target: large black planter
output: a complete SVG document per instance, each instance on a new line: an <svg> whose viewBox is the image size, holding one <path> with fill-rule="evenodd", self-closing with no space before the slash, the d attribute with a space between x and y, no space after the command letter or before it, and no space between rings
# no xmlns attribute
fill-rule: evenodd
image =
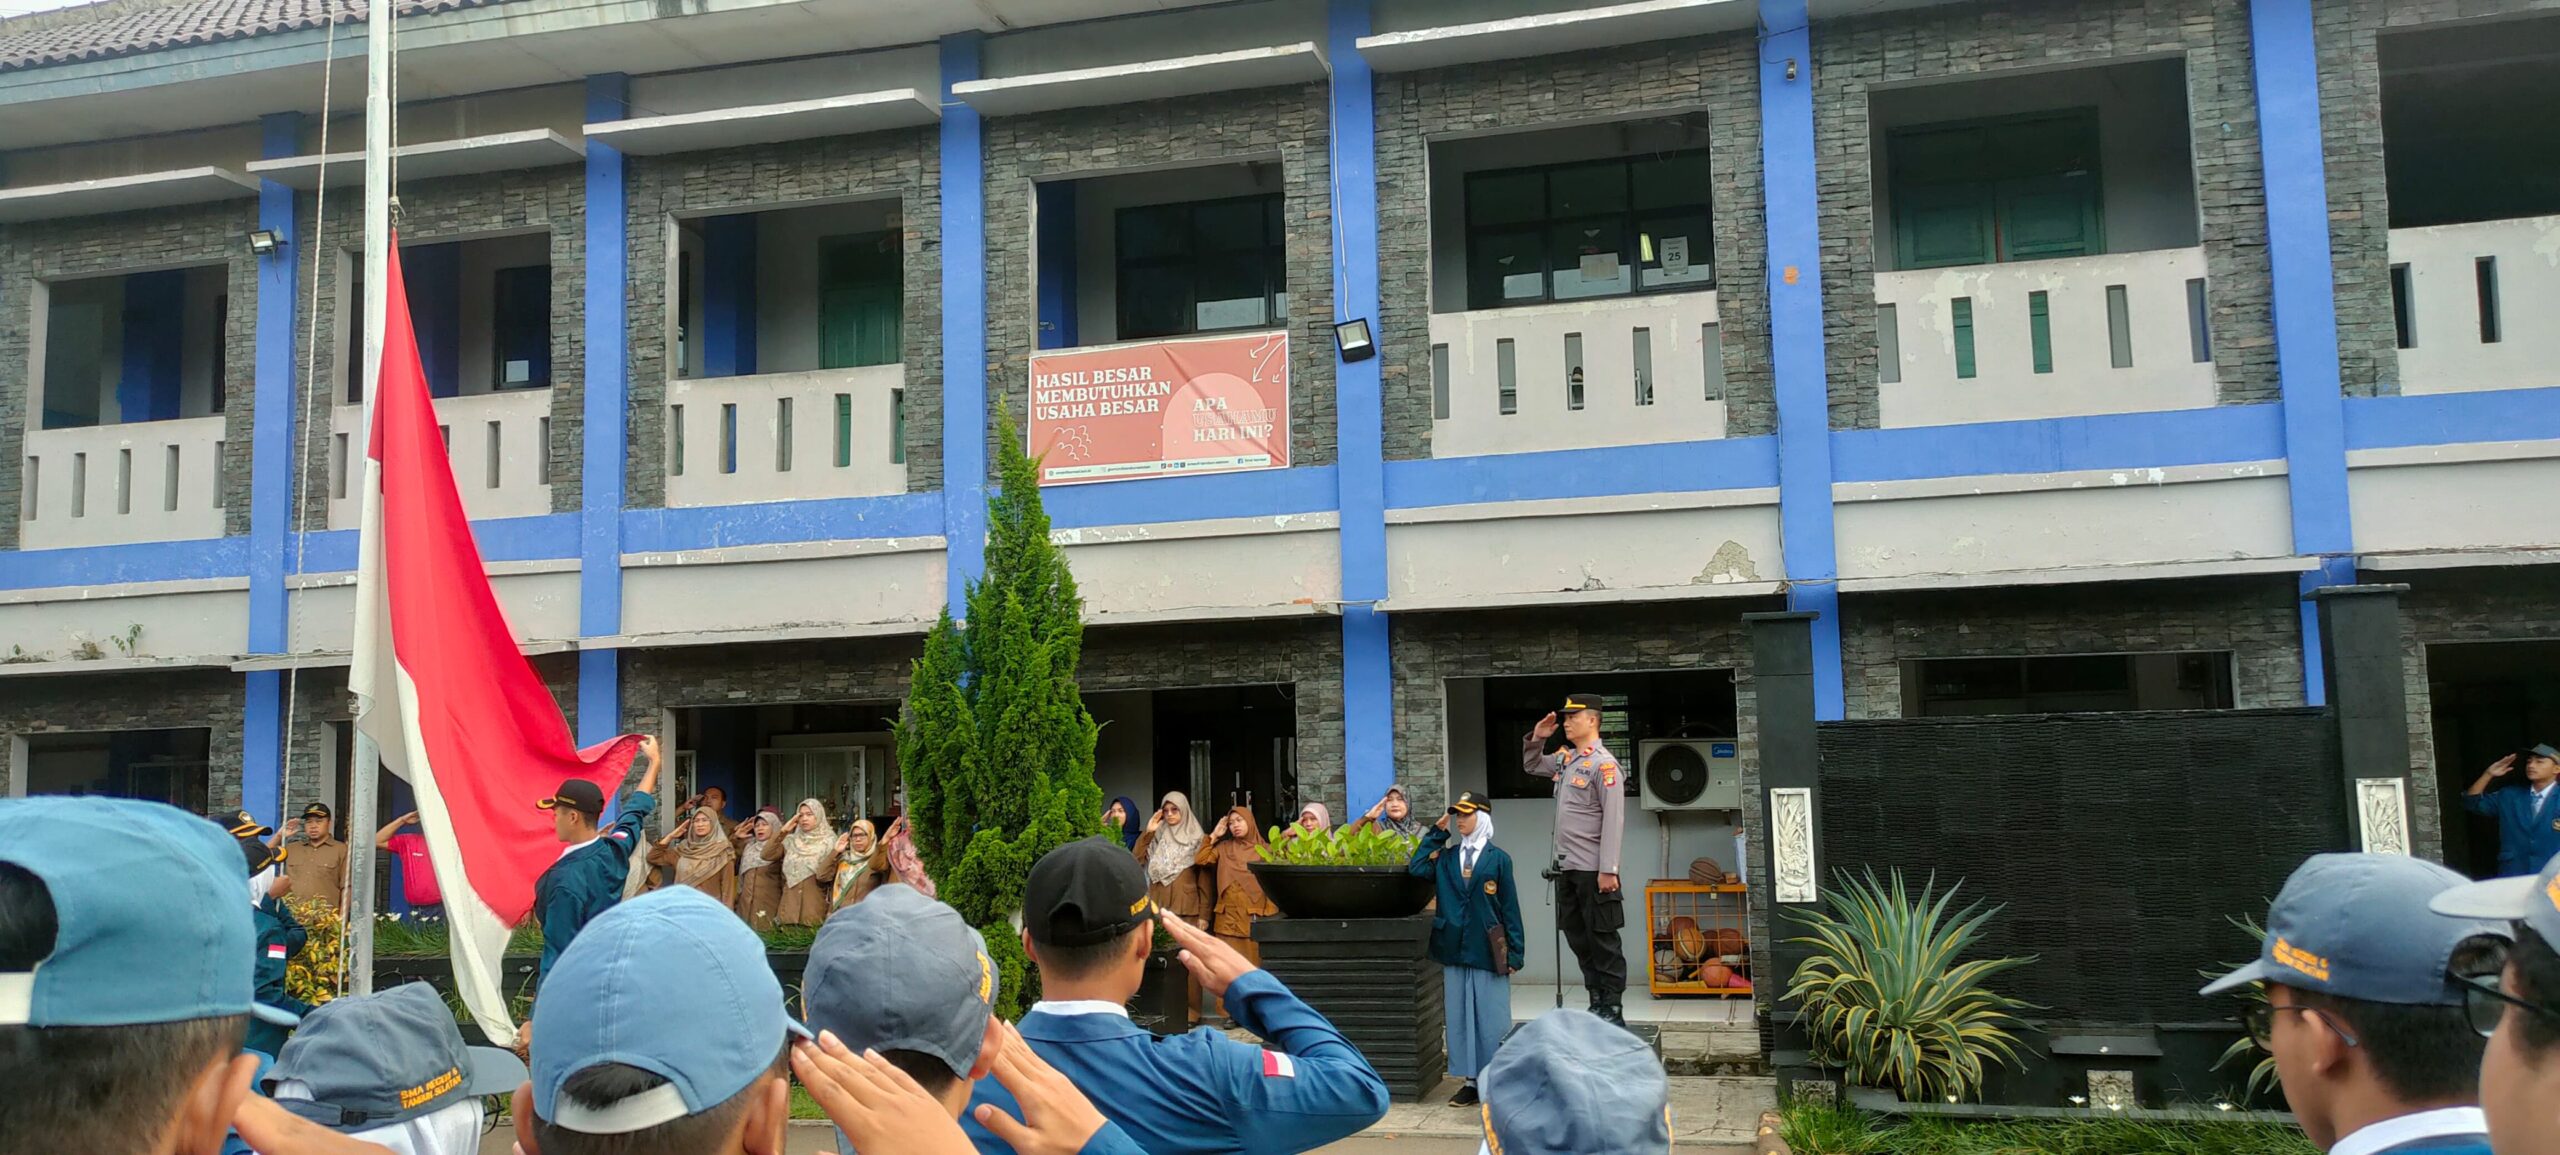
<svg viewBox="0 0 2560 1155"><path fill-rule="evenodd" d="M1264 968L1333 1024L1368 1059L1397 1098L1418 1101L1439 1084L1447 1069L1442 969L1425 954L1432 920L1427 914L1397 918L1361 919L1265 918L1252 927Z"/></svg>
<svg viewBox="0 0 2560 1155"><path fill-rule="evenodd" d="M1128 1006L1132 1021L1158 1035L1179 1035L1191 1029L1190 972L1180 961L1176 950L1162 950L1150 955L1140 989Z"/></svg>
<svg viewBox="0 0 2560 1155"><path fill-rule="evenodd" d="M1431 879L1414 875L1404 866L1304 866L1257 862L1249 864L1270 900L1287 917L1313 919L1401 919L1415 914L1429 904L1435 894Z"/></svg>

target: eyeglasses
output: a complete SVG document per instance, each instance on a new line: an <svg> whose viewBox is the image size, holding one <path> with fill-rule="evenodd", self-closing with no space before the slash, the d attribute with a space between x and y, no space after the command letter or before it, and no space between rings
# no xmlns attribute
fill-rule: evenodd
<svg viewBox="0 0 2560 1155"><path fill-rule="evenodd" d="M2560 1023L2560 1009L2516 997L2503 990L2503 975L2493 974L2485 976L2450 975L2461 988L2464 999L2463 1008L2468 1025L2483 1039L2492 1037L2502 1021L2507 1007L2512 1006Z"/></svg>
<svg viewBox="0 0 2560 1155"><path fill-rule="evenodd" d="M2297 1011L2317 1017L2351 1046L2359 1046L2359 1041L2338 1017L2321 1008L2300 1004L2275 1005L2269 1002L2250 1005L2243 1014L2243 1021L2252 1039L2261 1050L2271 1050L2273 1027L2276 1013L2284 1011Z"/></svg>

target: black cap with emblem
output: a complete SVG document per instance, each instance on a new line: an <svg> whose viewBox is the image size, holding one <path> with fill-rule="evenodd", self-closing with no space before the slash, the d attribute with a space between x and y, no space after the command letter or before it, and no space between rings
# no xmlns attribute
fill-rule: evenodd
<svg viewBox="0 0 2560 1155"><path fill-rule="evenodd" d="M1557 712L1561 715L1568 715L1586 710L1596 712L1603 709L1602 696L1595 694L1578 694L1567 694L1564 704Z"/></svg>
<svg viewBox="0 0 2560 1155"><path fill-rule="evenodd" d="M311 819L315 818L325 820L332 818L332 812L328 806L319 802L314 802L307 805L299 816L304 819Z"/></svg>
<svg viewBox="0 0 2560 1155"><path fill-rule="evenodd" d="M1490 810L1489 801L1481 794L1471 791L1460 793L1453 801L1447 810L1451 814L1459 814Z"/></svg>
<svg viewBox="0 0 2560 1155"><path fill-rule="evenodd" d="M585 779L571 779L563 782L553 796L537 802L539 808L549 810L565 807L586 815L591 819L600 816L603 808L603 792L597 784Z"/></svg>
<svg viewBox="0 0 2560 1155"><path fill-rule="evenodd" d="M1154 914L1146 873L1135 857L1116 840L1095 837L1061 846L1041 858L1031 870L1025 884L1024 925L1035 944L1063 947L1092 946L1113 941L1150 921Z"/></svg>

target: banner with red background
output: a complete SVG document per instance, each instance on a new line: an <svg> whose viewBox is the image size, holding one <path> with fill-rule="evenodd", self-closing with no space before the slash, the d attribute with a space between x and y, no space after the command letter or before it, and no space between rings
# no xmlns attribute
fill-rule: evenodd
<svg viewBox="0 0 2560 1155"><path fill-rule="evenodd" d="M1289 365L1287 332L1275 331L1036 354L1031 358L1028 451L1041 460L1042 485L1281 468L1289 465Z"/></svg>

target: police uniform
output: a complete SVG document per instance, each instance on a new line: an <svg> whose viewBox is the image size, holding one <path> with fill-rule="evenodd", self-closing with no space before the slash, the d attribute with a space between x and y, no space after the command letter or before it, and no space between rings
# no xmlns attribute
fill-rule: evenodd
<svg viewBox="0 0 2560 1155"><path fill-rule="evenodd" d="M307 841L297 832L287 839L291 850L286 861L286 872L292 879L294 897L318 902L333 910L337 909L346 890L348 846L342 841L328 835L317 841ZM333 817L327 805L314 802L300 816L305 819L317 818L326 821Z"/></svg>
<svg viewBox="0 0 2560 1155"><path fill-rule="evenodd" d="M1062 1073L1140 1148L1155 1155L1243 1152L1291 1153L1309 1151L1357 1134L1385 1116L1389 1094L1381 1077L1337 1029L1264 970L1238 976L1224 995L1231 1017L1269 1046L1242 1044L1209 1027L1160 1039L1130 1020L1123 1005L1103 1002L1037 1003L1017 1026L1035 1053ZM1025 923L1035 946L1079 947L1118 941L1149 923L1154 913L1142 867L1116 840L1090 839L1056 849L1035 866L1026 884ZM1019 1116L1019 1107L993 1078L979 1080L963 1126L982 1155L1003 1155L1013 1149L975 1122L975 1104L988 1103Z"/></svg>
<svg viewBox="0 0 2560 1155"><path fill-rule="evenodd" d="M540 919L544 942L538 972L547 976L556 960L588 922L621 900L629 876L630 855L656 802L650 794L634 790L625 795L618 819L593 839L566 850L536 881L535 910ZM567 805L594 819L602 813L602 791L592 782L575 778L536 805L547 810Z"/></svg>
<svg viewBox="0 0 2560 1155"><path fill-rule="evenodd" d="M1628 970L1618 934L1625 924L1623 875L1620 864L1625 805L1625 774L1615 756L1596 741L1587 749L1566 748L1551 755L1533 730L1523 741L1523 767L1528 773L1554 780L1556 849L1563 871L1556 888L1558 923L1580 966L1592 1013L1613 1022L1622 1022L1620 1008ZM1559 714L1601 709L1598 695L1570 694ZM1599 875L1620 875L1619 890L1601 891Z"/></svg>

